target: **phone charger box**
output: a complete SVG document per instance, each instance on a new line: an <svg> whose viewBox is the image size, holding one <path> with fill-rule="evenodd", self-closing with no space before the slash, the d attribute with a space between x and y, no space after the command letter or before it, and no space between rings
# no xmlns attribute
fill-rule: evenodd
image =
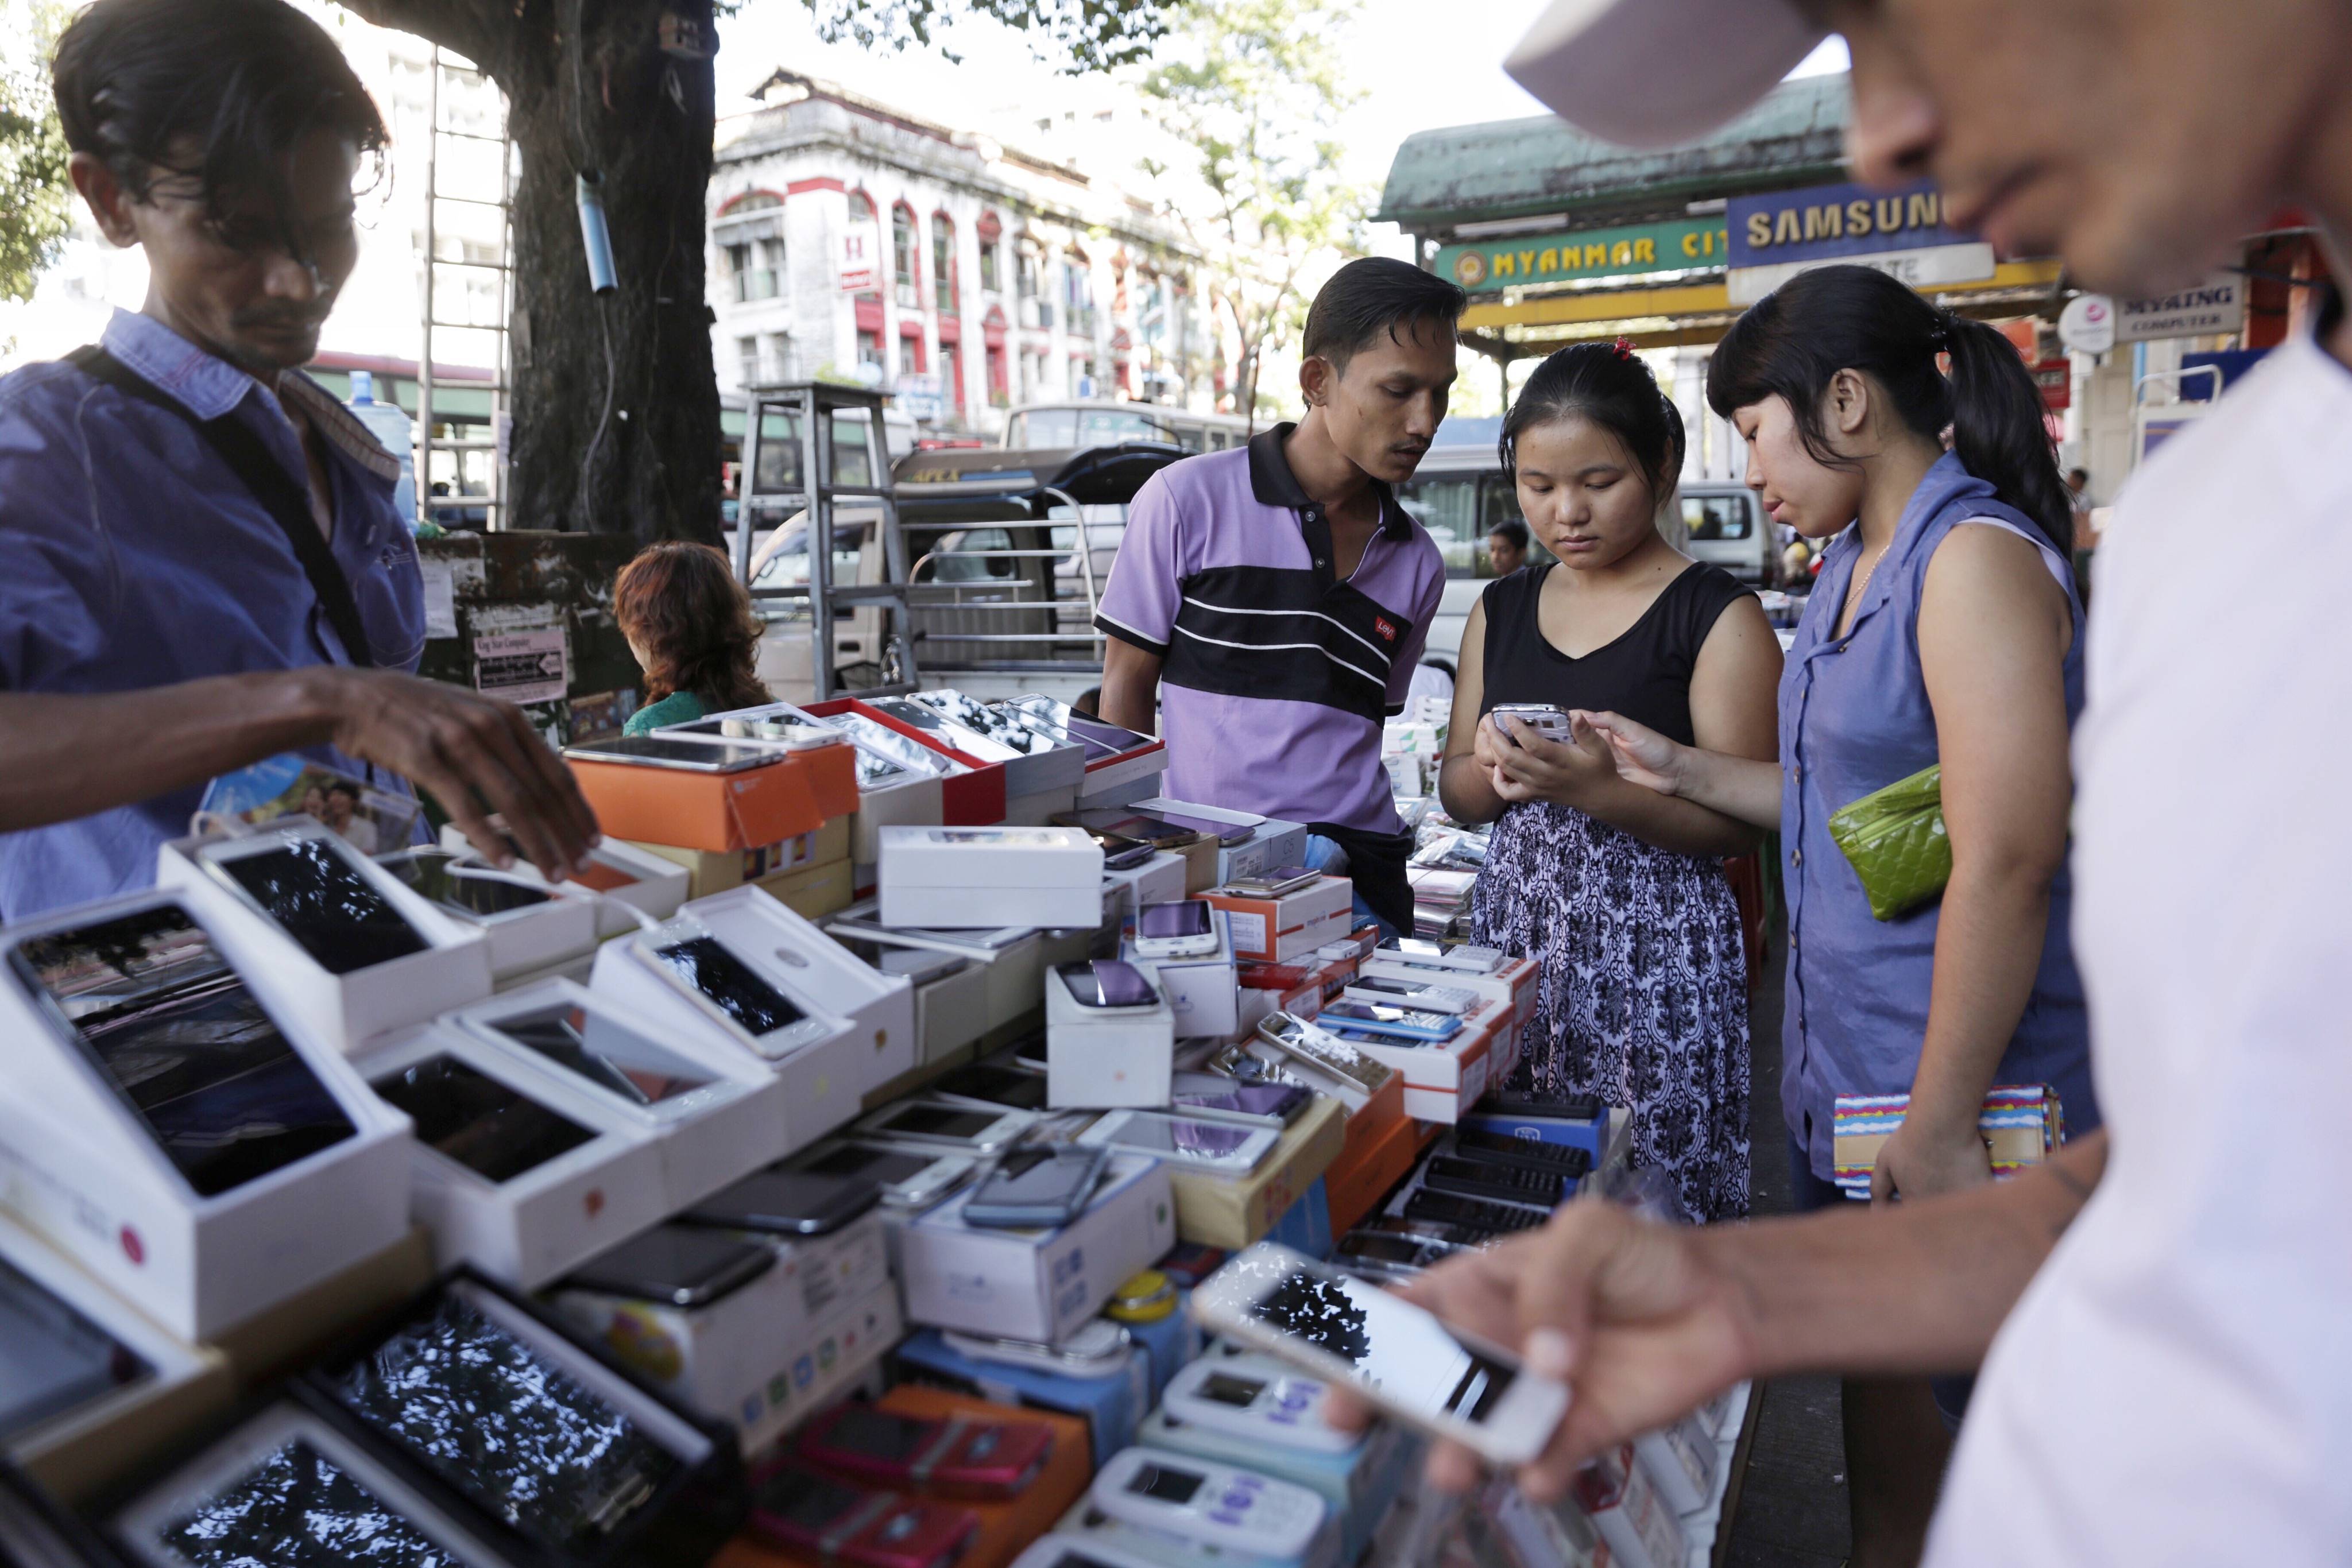
<svg viewBox="0 0 2352 1568"><path fill-rule="evenodd" d="M775 1252L776 1264L724 1294L694 1309L562 1285L551 1294L554 1310L584 1342L690 1408L738 1426L743 1453L751 1455L804 1417L879 1358L904 1331L889 1274L881 1218L872 1213L828 1236L792 1239L759 1238Z"/></svg>
<svg viewBox="0 0 2352 1568"><path fill-rule="evenodd" d="M1306 854L1307 832L1305 825L1245 812L1154 797L1135 802L1134 809L1144 813L1162 812L1253 828L1252 837L1236 845L1219 845L1216 881L1219 885L1277 867L1302 863Z"/></svg>
<svg viewBox="0 0 2352 1568"><path fill-rule="evenodd" d="M881 1410L901 1416L982 1426L1014 1420L1045 1427L1053 1433L1054 1442L1038 1471L1012 1497L1002 1499L956 1499L953 1505L971 1511L980 1518L980 1529L955 1560L955 1568L1006 1568L1020 1553L1051 1529L1055 1521L1085 1494L1092 1475L1087 1420L1076 1416L1035 1408L1013 1416L988 1399L936 1386L907 1383L890 1390L877 1403Z"/></svg>
<svg viewBox="0 0 2352 1568"><path fill-rule="evenodd" d="M1132 1446L1135 1432L1152 1399L1148 1354L1139 1346L1129 1347L1127 1363L1117 1371L1088 1377L973 1358L949 1345L936 1329L919 1329L896 1348L892 1368L902 1379L970 1395L1001 1406L1060 1413L1084 1421L1088 1434L1088 1472L1125 1448Z"/></svg>
<svg viewBox="0 0 2352 1568"><path fill-rule="evenodd" d="M486 1135L480 1120L465 1131L470 1142L463 1151L449 1152L418 1138L411 1145L410 1181L415 1218L432 1233L436 1260L445 1269L465 1261L502 1283L530 1291L663 1218L665 1196L661 1153L656 1141L585 1090L532 1068L452 1023L443 1022L381 1040L352 1064L371 1084L388 1084L410 1071L447 1057L568 1123L572 1142L560 1152L497 1179L459 1156L462 1152L504 1172L510 1145Z"/></svg>
<svg viewBox="0 0 2352 1568"><path fill-rule="evenodd" d="M1677 1568L1689 1561L1689 1545L1680 1520L1637 1460L1632 1445L1623 1445L1594 1460L1575 1475L1570 1495L1608 1550L1612 1563L1628 1568Z"/></svg>
<svg viewBox="0 0 2352 1568"><path fill-rule="evenodd" d="M971 1188L908 1223L899 1233L898 1261L908 1318L915 1322L982 1334L1051 1343L1066 1338L1102 1308L1118 1284L1155 1262L1176 1243L1174 1203L1166 1169L1148 1155L1114 1155L1091 1204L1076 1220L1055 1230L995 1229L966 1226L961 1217Z"/></svg>
<svg viewBox="0 0 2352 1568"><path fill-rule="evenodd" d="M1260 1164L1244 1177L1223 1177L1189 1168L1181 1161L1168 1161L1169 1178L1176 1207L1178 1239L1234 1251L1265 1239L1339 1156L1345 1144L1346 1111L1336 1099L1318 1094L1297 1113Z"/></svg>
<svg viewBox="0 0 2352 1568"><path fill-rule="evenodd" d="M1202 894L1204 900L1228 912L1235 956L1258 962L1283 963L1313 955L1314 949L1333 939L1328 933L1333 917L1346 917L1352 910L1353 884L1345 877L1325 876L1279 897L1260 897L1221 887ZM1302 946L1303 937L1312 930L1318 939Z"/></svg>
<svg viewBox="0 0 2352 1568"><path fill-rule="evenodd" d="M690 894L688 871L658 852L609 836L589 852L590 870L552 886L568 890L585 889L603 896L591 902L595 909L598 939L609 938L639 929L627 912L631 907L657 919L667 919ZM453 822L441 828L441 847L458 853L474 853L473 845ZM509 873L542 883L546 880L530 862L518 857Z"/></svg>
<svg viewBox="0 0 2352 1568"><path fill-rule="evenodd" d="M1107 920L1133 917L1143 904L1180 901L1186 897L1184 857L1169 851L1159 851L1139 864L1121 869L1106 869L1103 880L1105 891L1104 912Z"/></svg>
<svg viewBox="0 0 2352 1568"><path fill-rule="evenodd" d="M801 754L779 752L772 762L729 772L705 772L639 763L569 758L572 770L607 837L719 852L762 846L818 829L828 814L817 802L817 768L803 763ZM842 764L854 768L854 759L845 757Z"/></svg>
<svg viewBox="0 0 2352 1568"><path fill-rule="evenodd" d="M1175 1038L1228 1038L1239 1031L1239 983L1228 917L1221 911L1210 915L1220 944L1216 952L1188 956L1147 958L1137 954L1131 927L1123 932L1119 951L1122 959L1151 977L1171 1008ZM1167 1104L1165 1096L1152 1104Z"/></svg>
<svg viewBox="0 0 2352 1568"><path fill-rule="evenodd" d="M1102 850L1083 829L1051 827L890 828L882 832L878 915L885 925L939 928L1022 925L1096 928L1101 922Z"/></svg>
<svg viewBox="0 0 2352 1568"><path fill-rule="evenodd" d="M1086 1007L1074 997L1057 967L1045 971L1045 983L1048 1071L1046 1105L1054 1110L1165 1107L1170 1104L1177 1022L1166 984L1155 982L1151 1006L1111 1009Z"/></svg>
<svg viewBox="0 0 2352 1568"><path fill-rule="evenodd" d="M276 923L216 882L198 862L208 848L236 841L186 839L165 843L159 852L156 882L202 922L252 989L276 1013L302 1020L345 1052L384 1031L408 1027L491 994L493 983L489 944L482 930L441 910L362 854L344 858L427 944L427 948L340 975L330 973ZM310 841L335 837L321 823L272 824L267 835Z"/></svg>
<svg viewBox="0 0 2352 1568"><path fill-rule="evenodd" d="M29 940L174 906L208 935L236 977L249 983L256 965L223 937L219 925L184 892L160 889L47 913L0 934L0 1202L80 1267L184 1342L202 1343L397 1241L408 1231L409 1123L373 1096L326 1030L254 985L249 988L298 1061L351 1126L347 1135L207 1196L197 1192L96 1059L58 1032L5 957Z"/></svg>
<svg viewBox="0 0 2352 1568"><path fill-rule="evenodd" d="M0 1260L22 1276L10 1294L27 1298L23 1309L42 1317L59 1306L85 1321L146 1365L146 1375L115 1385L103 1376L63 1405L42 1399L27 1412L33 1419L8 1433L5 1456L51 1492L70 1502L81 1500L142 1461L194 1435L228 1411L235 1398L228 1363L217 1352L177 1341L31 1232L0 1216Z"/></svg>
<svg viewBox="0 0 2352 1568"><path fill-rule="evenodd" d="M446 1019L524 1071L557 1080L576 1092L586 1094L656 1145L662 1170L663 1213L677 1212L774 1161L779 1129L786 1121L785 1083L754 1055L704 1031L675 1030L569 979L556 978L519 988L451 1015ZM531 1048L530 1035L552 1027L635 1092L625 1095L613 1082L574 1071L567 1063ZM649 1101L636 1085L641 1077L663 1087L691 1075L704 1081Z"/></svg>
<svg viewBox="0 0 2352 1568"><path fill-rule="evenodd" d="M1351 1040L1359 1049L1392 1068L1404 1079L1404 1113L1418 1120L1453 1124L1486 1093L1493 1079L1491 1054L1499 1027L1507 1015L1501 1004L1486 1002L1464 1018L1464 1027L1447 1040L1427 1042L1377 1040L1367 1034ZM1326 1018L1326 1026L1346 1020Z"/></svg>

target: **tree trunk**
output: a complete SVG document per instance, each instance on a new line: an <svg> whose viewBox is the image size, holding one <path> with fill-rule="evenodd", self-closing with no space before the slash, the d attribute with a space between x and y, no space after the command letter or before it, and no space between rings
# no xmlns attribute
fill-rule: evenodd
<svg viewBox="0 0 2352 1568"><path fill-rule="evenodd" d="M710 47L715 42L710 0L345 0L368 20L417 33L466 55L488 70L508 97L509 131L520 155L513 213L514 312L510 526L719 541L721 444L705 281L705 193L712 164L715 94L711 61L667 56L659 46L659 22L667 10ZM599 172L618 287L602 297L592 292L576 204L576 177L583 169Z"/></svg>

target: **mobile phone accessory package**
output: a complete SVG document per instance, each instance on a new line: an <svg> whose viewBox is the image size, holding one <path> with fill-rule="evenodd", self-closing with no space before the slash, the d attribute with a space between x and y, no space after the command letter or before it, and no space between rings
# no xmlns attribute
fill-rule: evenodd
<svg viewBox="0 0 2352 1568"><path fill-rule="evenodd" d="M1156 977L1144 967L1109 959L1050 967L1045 979L1048 1069L1046 1104L1055 1110L1164 1106L1171 1101L1176 1022L1174 1011Z"/></svg>

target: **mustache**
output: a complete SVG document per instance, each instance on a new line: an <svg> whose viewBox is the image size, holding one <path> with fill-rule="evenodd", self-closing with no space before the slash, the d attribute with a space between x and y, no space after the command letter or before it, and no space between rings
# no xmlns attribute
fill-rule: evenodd
<svg viewBox="0 0 2352 1568"><path fill-rule="evenodd" d="M315 328L323 324L331 314L334 298L330 295L312 305L306 307L272 306L251 308L233 312L230 325L242 329L276 330Z"/></svg>

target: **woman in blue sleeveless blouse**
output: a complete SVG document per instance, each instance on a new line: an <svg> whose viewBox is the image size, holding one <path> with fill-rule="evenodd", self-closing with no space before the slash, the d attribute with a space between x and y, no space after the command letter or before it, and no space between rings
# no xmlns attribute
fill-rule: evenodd
<svg viewBox="0 0 2352 1568"><path fill-rule="evenodd" d="M2096 1127L2083 993L2067 939L2071 891L2064 866L2069 730L2083 704L2082 612L2067 564L2071 514L2032 380L2012 345L1990 327L1952 317L1883 274L1839 266L1800 275L1736 322L1710 365L1708 401L1748 444L1748 476L1775 517L1811 539L1832 539L1780 681L1778 768L1679 745L1614 715L1591 715L1625 777L1779 831L1790 925L1782 1091L1800 1206L1832 1202L1832 1113L1840 1095L1910 1095L1910 1108L1871 1176L1873 1198L1922 1197L1990 1179L1977 1112L1993 1084L2053 1085L2071 1134ZM1916 1560L1947 1445L1916 1382L1848 1380L1845 1412L1856 1564ZM1940 902L1888 921L1874 919L1860 880L1827 831L1832 812L1938 762L1954 868ZM1965 1405L1963 1382L1935 1390L1947 1422Z"/></svg>

